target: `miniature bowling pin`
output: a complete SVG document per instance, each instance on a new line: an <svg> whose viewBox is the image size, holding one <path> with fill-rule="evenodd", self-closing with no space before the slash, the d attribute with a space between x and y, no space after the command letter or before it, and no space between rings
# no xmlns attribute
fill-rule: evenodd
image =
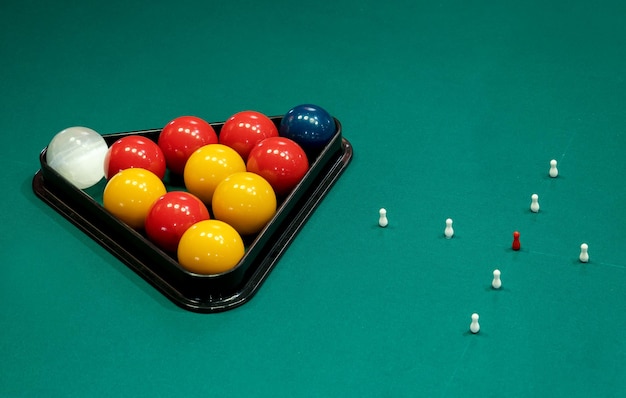
<svg viewBox="0 0 626 398"><path fill-rule="evenodd" d="M388 225L387 213L386 209L382 208L379 211L379 226L384 228L385 227Z"/></svg>
<svg viewBox="0 0 626 398"><path fill-rule="evenodd" d="M473 313L471 316L471 321L472 319L470 326L470 331L475 334L479 332L480 330L480 326L478 321L479 317L480 316L476 313Z"/></svg>
<svg viewBox="0 0 626 398"><path fill-rule="evenodd" d="M446 226L444 232L444 236L448 239L452 238L454 234L454 230L452 226L453 222L453 220L449 218L447 219L446 220Z"/></svg>
<svg viewBox="0 0 626 398"><path fill-rule="evenodd" d="M589 262L588 246L586 243L582 243L580 247L581 251L579 257L580 262L585 263Z"/></svg>
<svg viewBox="0 0 626 398"><path fill-rule="evenodd" d="M538 201L538 195L536 194L532 194L531 199L531 201L530 210L535 213L538 213L540 208Z"/></svg>
<svg viewBox="0 0 626 398"><path fill-rule="evenodd" d="M512 250L517 251L519 251L521 247L520 237L520 233L517 231L516 230L513 234Z"/></svg>
<svg viewBox="0 0 626 398"><path fill-rule="evenodd" d="M556 178L558 176L557 161L553 159L550 162L549 176L552 178Z"/></svg>
<svg viewBox="0 0 626 398"><path fill-rule="evenodd" d="M493 271L493 275L492 286L494 289L500 289L501 285L502 285L501 280L501 274L500 270L497 269Z"/></svg>

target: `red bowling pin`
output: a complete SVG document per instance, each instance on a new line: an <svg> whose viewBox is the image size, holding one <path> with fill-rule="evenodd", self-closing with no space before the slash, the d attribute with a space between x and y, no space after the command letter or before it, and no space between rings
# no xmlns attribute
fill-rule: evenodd
<svg viewBox="0 0 626 398"><path fill-rule="evenodd" d="M520 233L517 231L516 230L513 234L512 250L519 251L521 247L520 238Z"/></svg>

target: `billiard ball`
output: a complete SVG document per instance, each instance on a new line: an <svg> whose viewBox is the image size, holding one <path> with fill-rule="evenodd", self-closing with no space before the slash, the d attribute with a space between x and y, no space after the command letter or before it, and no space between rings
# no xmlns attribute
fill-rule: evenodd
<svg viewBox="0 0 626 398"><path fill-rule="evenodd" d="M220 131L219 138L219 143L229 146L237 151L245 161L253 147L259 142L265 138L278 136L278 129L272 120L263 114L255 111L241 111L232 116L225 122Z"/></svg>
<svg viewBox="0 0 626 398"><path fill-rule="evenodd" d="M104 177L103 164L104 158L108 150L108 145L102 136L94 130L84 127L77 126L68 128L63 130L54 136L46 149L46 161L49 166L76 187L80 189L86 189L98 183Z"/></svg>
<svg viewBox="0 0 626 398"><path fill-rule="evenodd" d="M103 194L103 207L116 217L133 228L140 229L144 227L145 220L151 207L156 200L166 193L166 188L160 178L150 171L140 168L130 168L121 171L114 175L106 184Z"/></svg>
<svg viewBox="0 0 626 398"><path fill-rule="evenodd" d="M247 163L247 170L260 175L268 181L277 195L284 195L289 193L302 179L308 170L309 166L308 160L306 154L302 148L294 141L284 137L271 137L265 139L256 145L250 153Z"/></svg>
<svg viewBox="0 0 626 398"><path fill-rule="evenodd" d="M216 132L210 124L199 117L191 116L183 116L175 118L171 121L162 129L157 142L164 154L166 160L167 166L171 172L179 175L183 175L184 167L188 159L194 151L205 145L218 143L218 138Z"/></svg>
<svg viewBox="0 0 626 398"><path fill-rule="evenodd" d="M242 235L250 235L258 232L269 222L276 212L277 203L276 196L271 186L263 177L251 172L237 172L224 179L216 188L213 196L212 207L214 218L221 220L229 224Z"/></svg>
<svg viewBox="0 0 626 398"><path fill-rule="evenodd" d="M245 250L242 238L233 227L224 222L212 219L198 222L185 231L180 240L177 251L178 262L184 269L197 274L219 274L230 270L236 266L243 257Z"/></svg>
<svg viewBox="0 0 626 398"><path fill-rule="evenodd" d="M119 139L113 143L107 152L104 161L104 176L108 179L120 171L128 168L137 167L151 171L161 179L163 179L166 169L166 163L164 155L162 151L158 145L150 139L137 135L130 135Z"/></svg>
<svg viewBox="0 0 626 398"><path fill-rule="evenodd" d="M156 200L151 207L145 221L145 232L149 239L162 249L168 252L176 252L180 239L185 231L194 224L200 221L207 220L210 218L208 209L200 199L190 193L181 191L173 191L167 193Z"/></svg>
<svg viewBox="0 0 626 398"><path fill-rule="evenodd" d="M190 156L185 167L183 176L185 186L188 191L201 199L205 204L210 205L212 200L213 193L219 183L231 174L237 172L246 171L246 167L244 162L240 155L233 149L227 146L220 144L209 144L198 149Z"/></svg>
<svg viewBox="0 0 626 398"><path fill-rule="evenodd" d="M292 139L306 150L313 149L320 149L328 143L336 132L336 126L333 117L324 109L316 105L308 104L295 106L287 112L281 120L279 128L279 135Z"/></svg>

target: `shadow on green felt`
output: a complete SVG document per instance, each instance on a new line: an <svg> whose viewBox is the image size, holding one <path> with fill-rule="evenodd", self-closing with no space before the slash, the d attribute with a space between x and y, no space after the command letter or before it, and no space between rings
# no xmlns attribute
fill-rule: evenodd
<svg viewBox="0 0 626 398"><path fill-rule="evenodd" d="M84 246L84 250L89 250L100 258L102 262L116 271L126 279L131 281L138 289L152 299L162 307L169 310L177 311L178 307L165 297L142 278L118 259L105 248L100 245L68 220L50 207L36 196L32 189L32 177L29 176L21 185L20 191L28 202L32 203L39 210L39 214L46 216L61 228L66 230L76 239L76 243L68 242L68 246L75 245L80 245Z"/></svg>
<svg viewBox="0 0 626 398"><path fill-rule="evenodd" d="M556 178L550 177L547 173L542 175L542 180L549 180L554 182L554 184L558 183L558 180L562 179L563 180L567 180L567 177L563 176L559 173L559 174Z"/></svg>
<svg viewBox="0 0 626 398"><path fill-rule="evenodd" d="M439 240L452 241L457 240L461 240L463 239L463 235L459 235L455 233L452 238L446 238L446 236L442 233L441 233L437 235L437 236Z"/></svg>
<svg viewBox="0 0 626 398"><path fill-rule="evenodd" d="M485 285L484 288L485 291L494 292L494 294L497 294L499 292L511 293L510 289L503 287L498 288L500 289L495 289L489 284L490 285Z"/></svg>
<svg viewBox="0 0 626 398"><path fill-rule="evenodd" d="M481 326L481 330L477 333L472 333L469 329L469 322L468 324L468 330L464 331L462 335L467 337L468 336L475 336L478 338L482 337L480 336L488 337L489 335L489 334L484 332Z"/></svg>
<svg viewBox="0 0 626 398"><path fill-rule="evenodd" d="M371 225L371 229L386 230L392 229L391 230L395 229L395 226L391 225L388 225L385 227L378 226L380 225L376 223Z"/></svg>
<svg viewBox="0 0 626 398"><path fill-rule="evenodd" d="M521 209L520 213L524 215L524 216L528 215L528 216L532 217L533 221L535 221L543 215L549 214L550 213L549 209L548 211L544 210L544 205L543 207L540 201L540 206L542 206L537 214L531 211L530 210L530 201L528 207L521 208Z"/></svg>

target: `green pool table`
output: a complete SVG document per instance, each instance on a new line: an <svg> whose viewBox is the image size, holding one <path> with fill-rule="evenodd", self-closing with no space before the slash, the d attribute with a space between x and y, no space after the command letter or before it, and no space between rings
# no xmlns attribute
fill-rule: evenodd
<svg viewBox="0 0 626 398"><path fill-rule="evenodd" d="M278 1L49 2L7 0L0 5L0 130L2 134L1 214L3 258L0 274L0 397L123 396L259 396L458 397L462 396L553 397L626 396L626 7L623 2L543 1L319 1L314 3ZM41 151L56 133L70 126L87 126L103 134L160 128L176 116L195 115L215 123L245 109L276 116L301 103L319 104L339 120L354 152L351 161L250 300L227 311L205 314L184 310L36 196L31 186ZM479 313L480 333L472 334L469 329L472 313ZM454 238L444 238L445 219L454 219ZM588 243L590 262L579 262L581 243ZM378 227L379 208L387 209L388 227ZM502 288L492 289L493 270L501 270ZM558 161L559 176L552 179L548 174L552 158ZM530 212L531 194L539 195L540 212ZM521 250L512 250L512 232L520 231Z"/></svg>

